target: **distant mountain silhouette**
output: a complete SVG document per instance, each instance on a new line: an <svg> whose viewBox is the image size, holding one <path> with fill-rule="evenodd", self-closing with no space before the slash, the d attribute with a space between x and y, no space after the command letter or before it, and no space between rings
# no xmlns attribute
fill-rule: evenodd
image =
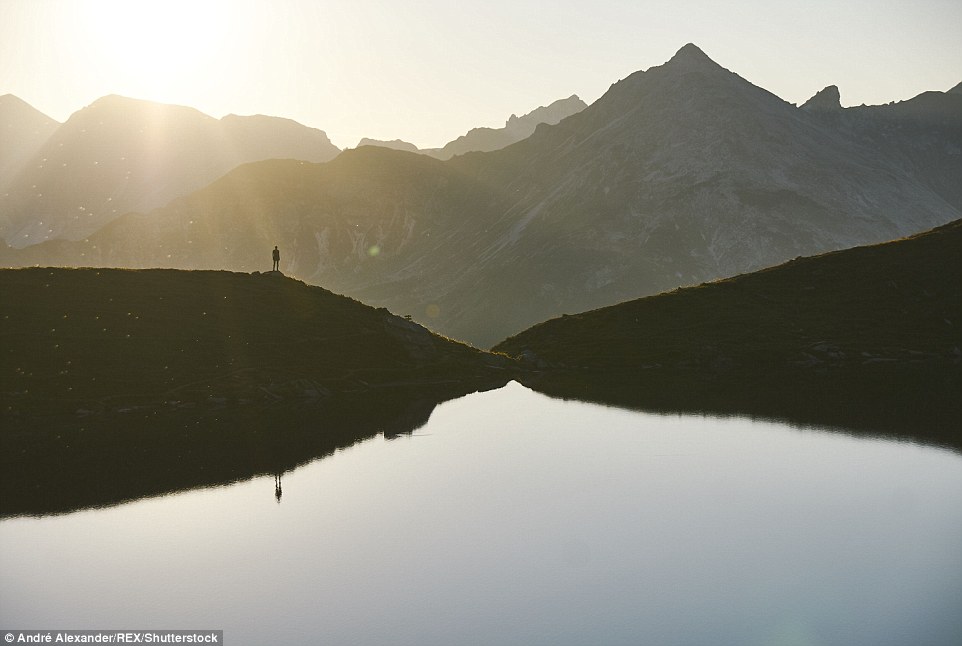
<svg viewBox="0 0 962 646"><path fill-rule="evenodd" d="M7 186L52 134L60 124L31 106L14 95L9 94L0 96L0 196L5 191Z"/></svg>
<svg viewBox="0 0 962 646"><path fill-rule="evenodd" d="M420 151L439 159L446 160L454 156L476 151L485 152L498 150L528 137L535 132L537 126L543 123L553 125L568 117L585 109L587 105L575 94L565 99L560 99L547 106L540 107L520 117L512 114L506 122L504 127L499 129L487 128L476 128L439 149L427 149Z"/></svg>
<svg viewBox="0 0 962 646"><path fill-rule="evenodd" d="M151 210L202 187L242 163L269 158L293 158L316 162L329 160L339 152L322 132L286 119L261 116L241 117L232 115L218 121L191 108L156 103L108 95L74 114L50 136L15 176L11 176L0 199L0 233L10 246L21 247L53 238L81 239L126 212Z"/></svg>
<svg viewBox="0 0 962 646"><path fill-rule="evenodd" d="M20 250L0 249L0 264L37 264L146 266L263 270L265 250L279 243L295 276L412 317L438 332L485 347L545 319L772 266L791 258L900 238L962 217L962 140L960 94L933 92L899 104L825 112L801 110L718 65L694 45L686 45L668 62L617 82L594 104L554 125L540 124L531 136L494 152L472 152L441 162L425 156L370 146L348 151L324 165L270 160L240 167L204 189L145 216L126 216L79 243L52 242Z"/></svg>
<svg viewBox="0 0 962 646"><path fill-rule="evenodd" d="M812 112L838 112L842 110L840 99L840 93L837 86L831 85L820 91L809 100L802 104L801 109Z"/></svg>
<svg viewBox="0 0 962 646"><path fill-rule="evenodd" d="M362 138L357 145L357 147L366 146L378 146L391 149L407 151L408 152L418 152L418 148L414 144L397 139L389 141L385 141L366 138Z"/></svg>
<svg viewBox="0 0 962 646"><path fill-rule="evenodd" d="M531 135L540 123L555 124L565 118L582 110L587 106L579 97L573 95L565 99L560 99L547 106L542 106L520 117L512 114L506 122L505 127L499 129L489 128L476 128L446 145L442 148L420 149L413 144L400 140L384 141L366 138L360 140L357 147L366 146L378 146L391 149L422 153L445 161L456 155L472 152L486 152L500 149L517 142Z"/></svg>

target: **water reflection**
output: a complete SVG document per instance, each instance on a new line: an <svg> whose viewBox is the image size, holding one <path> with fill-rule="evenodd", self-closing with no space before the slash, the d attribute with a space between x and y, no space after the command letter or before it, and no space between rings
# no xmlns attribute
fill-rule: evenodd
<svg viewBox="0 0 962 646"><path fill-rule="evenodd" d="M850 645L959 644L962 631L962 457L951 451L733 418L648 414L549 398L513 384L503 389L446 402L435 409L419 438L370 438L296 470L277 471L236 485L138 501L129 505L46 518L19 518L0 522L0 625L102 627L108 625L216 625L230 644L632 644L839 644ZM286 487L281 506L265 493L282 476Z"/></svg>
<svg viewBox="0 0 962 646"><path fill-rule="evenodd" d="M39 418L29 432L4 434L4 467L0 473L0 517L68 512L88 507L98 507L195 487L220 485L261 474L276 474L275 499L281 501L280 473L377 434L389 439L409 434L425 424L439 402L464 395L466 386L449 384L440 388L375 391L296 405L223 407L202 411L179 411L160 417L130 418L124 414L98 420L53 424ZM812 425L868 437L884 436L928 443L962 452L962 372L936 375L902 368L898 372L849 375L842 370L827 374L759 379L698 374L638 374L567 372L528 373L520 377L528 387L552 396L643 411L750 416L804 426Z"/></svg>
<svg viewBox="0 0 962 646"><path fill-rule="evenodd" d="M225 407L134 419L119 416L87 421L81 429L76 423L47 425L41 418L28 433L5 435L5 466L0 472L0 517L62 513L84 508L104 506L196 487L221 485L261 474L276 474L275 498L280 502L282 493L280 473L380 433L389 438L408 434L424 425L439 402L465 394L465 387L454 384L428 390L405 388L334 397L317 402L263 406Z"/></svg>
<svg viewBox="0 0 962 646"><path fill-rule="evenodd" d="M925 367L896 366L890 370L848 371L841 369L823 373L745 374L668 373L576 372L555 371L521 376L525 385L550 396L615 406L633 410L672 413L745 416L783 422L802 427L812 426L864 437L882 437L921 442L962 452L962 366L936 373Z"/></svg>

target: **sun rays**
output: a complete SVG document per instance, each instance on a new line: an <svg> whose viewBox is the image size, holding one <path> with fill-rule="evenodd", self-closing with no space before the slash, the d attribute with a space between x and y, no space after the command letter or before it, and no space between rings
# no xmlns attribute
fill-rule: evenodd
<svg viewBox="0 0 962 646"><path fill-rule="evenodd" d="M140 88L139 97L162 101L178 102L185 88L215 81L218 75L211 73L229 57L229 50L236 47L235 26L227 2L187 2L176 0L162 4L105 0L86 4L83 13L78 16L78 30L84 34L87 50L81 54L100 70L90 70L109 78L126 79L125 84Z"/></svg>

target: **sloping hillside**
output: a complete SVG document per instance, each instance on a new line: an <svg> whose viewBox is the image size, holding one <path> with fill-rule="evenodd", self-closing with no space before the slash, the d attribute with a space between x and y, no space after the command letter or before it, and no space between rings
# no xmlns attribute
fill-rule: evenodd
<svg viewBox="0 0 962 646"><path fill-rule="evenodd" d="M15 175L19 173L36 152L53 133L60 124L34 108L14 95L8 94L0 96L0 191L4 191Z"/></svg>
<svg viewBox="0 0 962 646"><path fill-rule="evenodd" d="M640 299L586 313L552 319L499 343L494 349L514 354L529 350L548 361L595 369L624 369L705 367L757 369L825 367L850 363L862 365L890 361L962 361L962 227L962 220L906 240L798 259L772 269Z"/></svg>
<svg viewBox="0 0 962 646"><path fill-rule="evenodd" d="M27 269L0 271L0 396L3 515L74 508L285 469L373 433L412 431L411 420L424 420L436 401L504 383L510 374L508 361L433 335L410 321L274 273L251 275L223 272Z"/></svg>
<svg viewBox="0 0 962 646"><path fill-rule="evenodd" d="M812 423L830 423L886 429L962 447L962 309L962 220L927 233L895 242L799 259L775 268L544 322L495 346L496 350L568 371L566 377L542 387L616 403L680 410L697 409L794 417Z"/></svg>

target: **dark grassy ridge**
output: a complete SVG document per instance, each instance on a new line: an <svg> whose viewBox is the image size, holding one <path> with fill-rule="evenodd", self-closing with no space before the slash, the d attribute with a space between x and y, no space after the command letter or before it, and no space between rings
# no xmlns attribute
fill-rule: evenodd
<svg viewBox="0 0 962 646"><path fill-rule="evenodd" d="M548 321L500 343L493 350L514 355L529 354L555 369L552 375L530 383L546 392L633 407L754 414L817 424L829 424L916 438L962 449L962 224L958 222L900 241L796 260L776 268Z"/></svg>
<svg viewBox="0 0 962 646"><path fill-rule="evenodd" d="M438 401L506 383L513 369L510 361L434 335L408 320L279 275L164 270L50 269L0 270L0 391L2 483L0 515L62 511L283 470L373 434L407 432L422 424Z"/></svg>

